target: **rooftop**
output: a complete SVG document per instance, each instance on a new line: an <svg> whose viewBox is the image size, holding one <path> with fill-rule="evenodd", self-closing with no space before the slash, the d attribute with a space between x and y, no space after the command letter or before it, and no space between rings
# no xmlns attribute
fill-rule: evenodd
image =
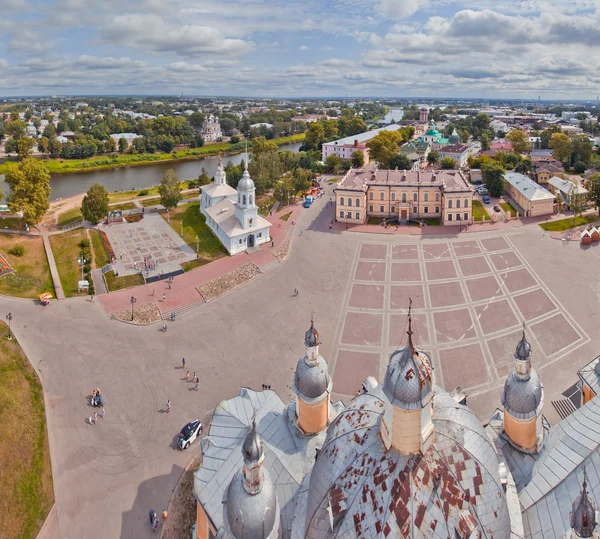
<svg viewBox="0 0 600 539"><path fill-rule="evenodd" d="M570 195L574 187L576 190L576 194L581 195L587 194L587 189L568 180L567 180L554 176L548 181L549 184L558 189L562 192Z"/></svg>
<svg viewBox="0 0 600 539"><path fill-rule="evenodd" d="M469 147L467 145L461 144L450 144L452 145L447 145L440 148L438 151L444 153L456 153L461 154L467 151L468 151Z"/></svg>
<svg viewBox="0 0 600 539"><path fill-rule="evenodd" d="M410 186L443 187L445 191L470 191L470 187L460 171L446 170L433 171L407 170L361 170L351 169L345 176L336 189L366 190L368 186L373 185Z"/></svg>
<svg viewBox="0 0 600 539"><path fill-rule="evenodd" d="M327 146L336 146L349 144L353 144L357 139L359 143L367 141L373 138L382 131L394 131L400 129L401 125L394 124L369 131L346 137L335 141L327 142L322 145Z"/></svg>
<svg viewBox="0 0 600 539"><path fill-rule="evenodd" d="M505 177L506 181L518 190L527 200L532 201L554 200L555 196L547 190L542 187L533 180L523 174L511 172L506 172Z"/></svg>

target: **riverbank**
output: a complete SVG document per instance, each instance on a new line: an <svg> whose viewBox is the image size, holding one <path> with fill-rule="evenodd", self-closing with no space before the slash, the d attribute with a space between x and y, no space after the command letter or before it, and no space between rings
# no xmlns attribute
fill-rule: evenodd
<svg viewBox="0 0 600 539"><path fill-rule="evenodd" d="M171 153L135 154L115 154L93 157L85 159L44 159L44 163L51 174L66 174L114 169L119 168L160 164L167 162L175 163L185 161L200 160L206 157L216 156L220 153L224 155L232 155L243 153L243 150L239 150L239 144L225 143L216 143L197 148L188 148L177 150ZM305 133L284 137L272 139L278 146L303 141ZM5 174L15 162L0 163L0 174ZM232 150L233 146L237 149Z"/></svg>

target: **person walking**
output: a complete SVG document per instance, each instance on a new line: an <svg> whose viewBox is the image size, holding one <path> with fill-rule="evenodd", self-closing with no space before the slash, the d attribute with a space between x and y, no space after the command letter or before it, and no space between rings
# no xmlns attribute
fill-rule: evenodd
<svg viewBox="0 0 600 539"><path fill-rule="evenodd" d="M195 386L195 390L198 391L199 389L199 381L196 381Z"/></svg>
<svg viewBox="0 0 600 539"><path fill-rule="evenodd" d="M197 381L197 377L196 372L193 373L193 377L192 379L194 383Z"/></svg>
<svg viewBox="0 0 600 539"><path fill-rule="evenodd" d="M100 413L100 415L103 419L105 415L105 410L103 407Z"/></svg>
<svg viewBox="0 0 600 539"><path fill-rule="evenodd" d="M96 412L94 412L94 423L96 424L98 417L98 413Z"/></svg>
<svg viewBox="0 0 600 539"><path fill-rule="evenodd" d="M169 280L168 284L168 288L171 289L171 283Z"/></svg>
<svg viewBox="0 0 600 539"><path fill-rule="evenodd" d="M165 321L163 324L163 332L167 332L168 326L167 328L167 324Z"/></svg>
<svg viewBox="0 0 600 539"><path fill-rule="evenodd" d="M163 294L162 301L165 302L166 300L166 294Z"/></svg>
<svg viewBox="0 0 600 539"><path fill-rule="evenodd" d="M189 380L190 371L188 370L186 371L186 375L185 377L186 381L190 381Z"/></svg>
<svg viewBox="0 0 600 539"><path fill-rule="evenodd" d="M169 414L170 412L171 402L169 399L166 403L166 413Z"/></svg>
<svg viewBox="0 0 600 539"><path fill-rule="evenodd" d="M182 360L182 369L185 369L186 361L184 357Z"/></svg>
<svg viewBox="0 0 600 539"><path fill-rule="evenodd" d="M153 287L152 294L153 298L155 295L155 290Z"/></svg>

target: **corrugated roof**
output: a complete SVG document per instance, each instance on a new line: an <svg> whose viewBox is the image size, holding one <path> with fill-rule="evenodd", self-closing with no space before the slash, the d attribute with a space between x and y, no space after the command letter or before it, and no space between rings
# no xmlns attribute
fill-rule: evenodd
<svg viewBox="0 0 600 539"><path fill-rule="evenodd" d="M508 172L505 175L505 180L514 187L526 198L530 201L552 200L556 197L547 190L542 187L530 178L520 173Z"/></svg>

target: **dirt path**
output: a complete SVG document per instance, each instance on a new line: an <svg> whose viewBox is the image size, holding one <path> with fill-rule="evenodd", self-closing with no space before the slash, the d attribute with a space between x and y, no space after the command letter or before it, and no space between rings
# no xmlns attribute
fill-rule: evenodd
<svg viewBox="0 0 600 539"><path fill-rule="evenodd" d="M91 265L92 268L96 268L95 254L90 233L90 230L86 228L85 233L90 245Z"/></svg>
<svg viewBox="0 0 600 539"><path fill-rule="evenodd" d="M58 201L54 201L50 203L50 207L48 211L45 215L42 222L49 226L57 224L59 214L74 208L79 208L85 195L81 194L67 199L62 199Z"/></svg>

